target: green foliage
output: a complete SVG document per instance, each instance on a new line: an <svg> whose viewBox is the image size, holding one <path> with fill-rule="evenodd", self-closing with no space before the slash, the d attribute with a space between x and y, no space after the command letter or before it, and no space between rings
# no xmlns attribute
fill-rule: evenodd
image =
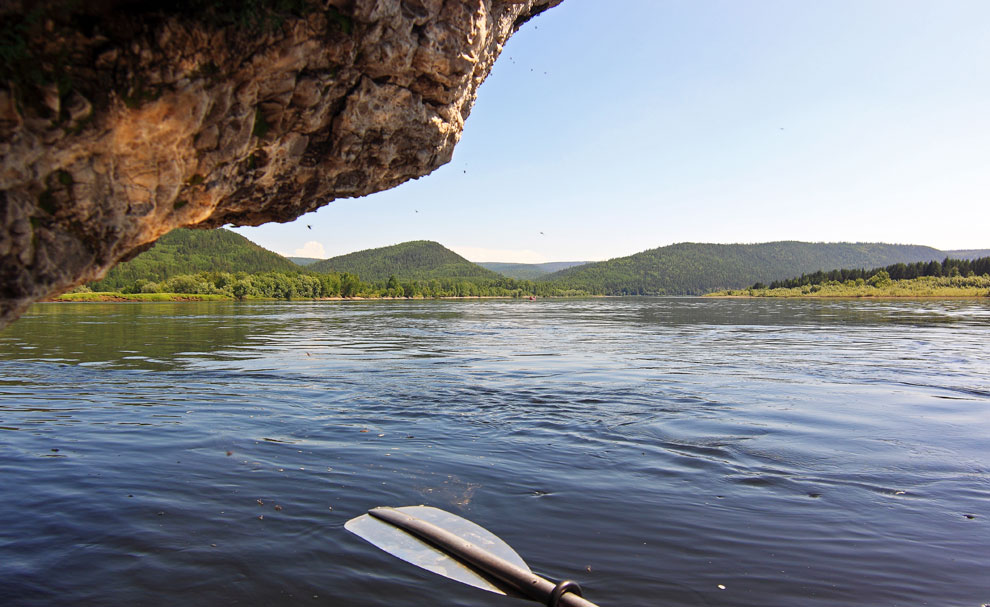
<svg viewBox="0 0 990 607"><path fill-rule="evenodd" d="M212 230L195 230L179 229L166 234L150 249L112 269L105 278L90 285L96 291L118 291L126 288L133 289L135 282L141 279L162 283L174 276L194 274L202 271L259 273L272 271L295 272L300 269L286 259L253 243L244 237L224 229Z"/></svg>
<svg viewBox="0 0 990 607"><path fill-rule="evenodd" d="M240 236L226 230L205 231L176 230L162 238L154 247L112 270L104 280L90 284L95 291L116 293L121 296L144 295L161 295L163 299L194 295L231 299L297 299L351 297L373 298L510 297L530 296L587 295L585 291L567 288L556 284L514 280L480 268L434 243L410 243L388 248L392 260L415 261L383 279L365 283L355 271L312 271L300 268L288 260L261 248Z"/></svg>
<svg viewBox="0 0 990 607"><path fill-rule="evenodd" d="M971 260L984 257L990 257L990 249L966 249L962 250L950 250L944 251L945 255L954 259L966 259Z"/></svg>
<svg viewBox="0 0 990 607"><path fill-rule="evenodd" d="M359 278L355 275L345 272L340 276L340 295L343 297L356 297L361 291L361 284Z"/></svg>
<svg viewBox="0 0 990 607"><path fill-rule="evenodd" d="M250 280L242 279L235 282L231 287L231 292L234 297L239 300L246 299L248 295L253 291L253 286Z"/></svg>
<svg viewBox="0 0 990 607"><path fill-rule="evenodd" d="M865 283L874 287L882 287L889 286L892 282L889 274L885 271L881 270L869 278Z"/></svg>
<svg viewBox="0 0 990 607"><path fill-rule="evenodd" d="M295 264L299 266L304 267L309 266L322 260L323 259L316 258L298 257L290 256L286 258Z"/></svg>
<svg viewBox="0 0 990 607"><path fill-rule="evenodd" d="M478 265L508 277L524 280L535 280L552 273L573 267L585 264L589 262L553 262L537 264L494 262L480 262Z"/></svg>
<svg viewBox="0 0 990 607"><path fill-rule="evenodd" d="M54 298L57 301L75 302L88 301L123 301L146 302L187 301L221 301L226 299L224 295L160 293L132 293L110 292L74 292L60 295Z"/></svg>
<svg viewBox="0 0 990 607"><path fill-rule="evenodd" d="M892 280L907 280L921 277L960 276L972 276L990 273L990 257L971 259L954 259L947 257L941 262L935 261L893 264L882 268L864 269L842 269L826 272L820 271L785 280L778 280L771 283L769 289L792 288L834 282L844 283L854 281L875 286L880 282L888 283Z"/></svg>
<svg viewBox="0 0 990 607"><path fill-rule="evenodd" d="M511 279L474 264L434 242L420 241L363 251L310 264L305 269L227 230L176 230L163 237L154 247L112 270L105 279L89 285L97 291L177 297L188 295L243 299L255 298L286 299L342 297L391 298L578 296L593 294L698 294L713 289L711 285L756 282L745 294L761 293L783 285L766 275L793 273L793 267L832 264L841 259L920 258L927 261L903 262L872 270L819 270L786 282L794 289L788 295L834 295L841 290L861 296L902 289L901 279L928 276L942 280L962 280L990 273L990 259L934 261L939 251L925 247L867 244L817 244L785 242L756 245L710 245L687 243L648 251L629 257L574 267L536 281ZM927 293L936 287L927 284L909 292ZM960 283L952 283L951 289L970 289Z"/></svg>
<svg viewBox="0 0 990 607"><path fill-rule="evenodd" d="M879 272L868 280L827 281L819 284L807 284L790 287L760 288L753 287L743 290L730 290L709 294L713 296L739 296L784 298L807 297L854 297L858 298L885 297L904 297L909 298L936 297L940 298L953 297L990 297L990 275L974 276L923 276L915 278L894 280L886 277L884 272Z"/></svg>
<svg viewBox="0 0 990 607"><path fill-rule="evenodd" d="M170 278L164 283L163 292L180 293L204 293L209 294L217 292L215 287L204 279L204 277L200 277L189 275L183 275Z"/></svg>
<svg viewBox="0 0 990 607"><path fill-rule="evenodd" d="M468 297L585 296L589 293L579 290L570 290L554 285L509 279L475 282L453 279L434 279L427 281L409 281L391 284L363 282L357 275L349 273L329 273L323 274L268 272L252 274L220 272L202 272L195 274L175 275L159 283L141 278L114 291L99 289L102 297L110 293L133 299L133 295L162 294L161 301L186 295L207 296L223 299L270 299L363 298L439 298Z"/></svg>
<svg viewBox="0 0 990 607"><path fill-rule="evenodd" d="M396 245L361 251L321 261L308 266L309 270L316 272L347 272L359 275L365 280L376 282L385 282L393 275L399 280L459 279L469 281L497 281L504 278L496 273L474 264L439 244L431 241L412 241Z"/></svg>
<svg viewBox="0 0 990 607"><path fill-rule="evenodd" d="M808 243L785 241L751 245L734 245L682 243L643 252L627 257L579 266L551 274L539 280L606 295L698 295L716 290L738 288L758 282L767 283L803 272L812 272L827 268L854 267L900 262L937 259L941 252L930 247L868 243Z"/></svg>

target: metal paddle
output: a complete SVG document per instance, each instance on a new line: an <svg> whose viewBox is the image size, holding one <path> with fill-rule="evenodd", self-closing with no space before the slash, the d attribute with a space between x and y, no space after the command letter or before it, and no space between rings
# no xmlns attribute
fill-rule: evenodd
<svg viewBox="0 0 990 607"><path fill-rule="evenodd" d="M552 607L598 607L581 597L580 587L573 581L564 581L556 584L533 573L519 555L502 540L487 530L472 522L443 510L427 506L407 506L396 508L382 507L371 509L368 513L352 519L344 525L347 530L394 556L432 572L495 593L526 597Z"/></svg>

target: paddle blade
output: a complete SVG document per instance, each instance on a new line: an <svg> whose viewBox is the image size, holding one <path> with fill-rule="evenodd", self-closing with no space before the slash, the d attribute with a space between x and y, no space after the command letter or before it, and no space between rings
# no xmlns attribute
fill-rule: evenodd
<svg viewBox="0 0 990 607"><path fill-rule="evenodd" d="M513 591L499 586L497 581L487 577L435 547L386 522L366 514L352 519L345 524L345 529L383 550L407 562L448 578L494 593L516 595ZM525 570L530 571L526 564L512 548L499 538L479 525L443 510L426 506L407 506L394 509L438 526L460 537Z"/></svg>

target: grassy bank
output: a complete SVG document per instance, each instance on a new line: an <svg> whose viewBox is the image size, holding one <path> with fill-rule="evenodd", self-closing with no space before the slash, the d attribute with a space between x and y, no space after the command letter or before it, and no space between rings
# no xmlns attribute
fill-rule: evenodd
<svg viewBox="0 0 990 607"><path fill-rule="evenodd" d="M721 291L705 295L712 297L781 297L786 298L805 297L846 297L853 298L876 297L929 298L990 297L990 275L965 277L924 277L903 280L853 281L838 282L834 281L791 288L753 288Z"/></svg>
<svg viewBox="0 0 990 607"><path fill-rule="evenodd" d="M63 294L47 300L53 302L182 302L205 301L234 301L238 298L224 294L155 293L88 292L76 292ZM403 297L368 297L364 296L344 297L335 296L331 297L295 297L292 301L398 301L421 300L470 300L493 299L520 299L505 295L494 295L492 296L453 296L431 297L417 296L409 298ZM257 301L286 301L286 298L276 298L248 296L242 300Z"/></svg>
<svg viewBox="0 0 990 607"><path fill-rule="evenodd" d="M158 293L133 293L105 292L77 292L63 294L53 298L49 301L64 302L163 302L186 301L222 301L233 300L233 297L215 294Z"/></svg>

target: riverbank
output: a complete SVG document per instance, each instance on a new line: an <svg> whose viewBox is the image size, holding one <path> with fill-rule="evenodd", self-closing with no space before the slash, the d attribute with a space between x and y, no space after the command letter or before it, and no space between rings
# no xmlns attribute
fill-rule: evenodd
<svg viewBox="0 0 990 607"><path fill-rule="evenodd" d="M990 275L965 277L923 277L914 279L877 281L873 284L863 281L829 282L790 288L755 288L721 291L704 295L708 297L760 297L783 298L983 298L990 297Z"/></svg>
<svg viewBox="0 0 990 607"><path fill-rule="evenodd" d="M73 293L67 293L45 300L49 302L156 302L231 301L235 299L224 295L212 294L159 293L131 293L107 292L77 292Z"/></svg>
<svg viewBox="0 0 990 607"><path fill-rule="evenodd" d="M76 292L63 294L44 301L49 302L116 302L125 303L154 302L192 302L215 301L239 301L234 297L222 294L153 293L88 292ZM511 299L535 299L529 296L514 297L510 296L461 296L425 297L419 296L410 298L400 297L366 297L356 296L352 297L295 298L294 301L390 301L435 299L450 300ZM243 300L254 301L285 301L284 299L255 297L249 296Z"/></svg>

